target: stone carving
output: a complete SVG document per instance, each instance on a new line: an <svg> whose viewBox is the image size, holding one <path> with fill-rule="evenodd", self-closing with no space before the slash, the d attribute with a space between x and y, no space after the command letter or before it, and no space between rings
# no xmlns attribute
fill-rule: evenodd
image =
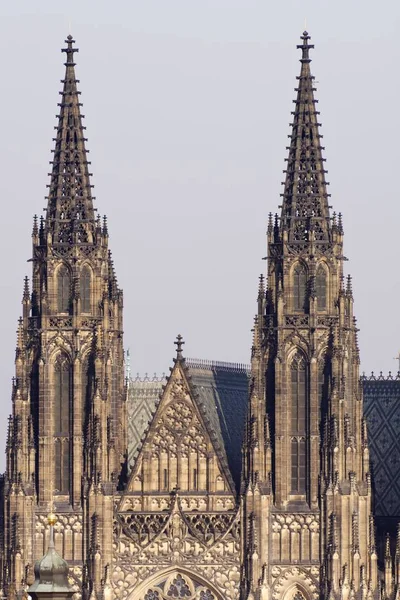
<svg viewBox="0 0 400 600"><path fill-rule="evenodd" d="M141 600L167 600L171 599L204 600L216 600L216 595L205 585L186 573L183 574L178 571L172 573L167 577L165 577L159 582L152 584L141 597Z"/></svg>
<svg viewBox="0 0 400 600"><path fill-rule="evenodd" d="M296 567L292 567L285 570L283 568L272 586L272 598L275 600L279 600L284 597L285 592L291 587L295 585L298 586L306 592L307 597L317 600L319 596L319 585L314 575L304 569Z"/></svg>
<svg viewBox="0 0 400 600"><path fill-rule="evenodd" d="M285 317L285 323L287 326L302 327L307 327L309 323L309 316L307 315L289 315Z"/></svg>
<svg viewBox="0 0 400 600"><path fill-rule="evenodd" d="M66 560L74 560L81 561L82 545L82 534L83 530L82 519L82 515L76 514L62 513L57 515L57 521L54 527L55 541L57 549L63 556ZM44 553L47 547L48 533L49 530L47 514L37 514L35 522L35 544L39 555Z"/></svg>
<svg viewBox="0 0 400 600"><path fill-rule="evenodd" d="M157 513L119 512L118 517L114 524L114 550L112 583L116 597L126 599L136 586L148 578L152 574L174 565L184 565L192 570L201 574L203 578L213 584L223 597L234 600L238 597L239 565L239 528L237 511L205 514L183 510L180 496L174 495L168 511L163 514ZM207 590L196 586L191 589L189 598L197 598L208 599ZM148 588L159 593L162 600L164 591L164 587ZM167 595L173 580L168 580Z"/></svg>

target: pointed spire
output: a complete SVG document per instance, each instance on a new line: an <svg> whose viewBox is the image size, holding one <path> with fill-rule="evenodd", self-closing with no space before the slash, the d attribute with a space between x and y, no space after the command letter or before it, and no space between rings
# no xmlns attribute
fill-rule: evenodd
<svg viewBox="0 0 400 600"><path fill-rule="evenodd" d="M347 277L346 290L346 295L351 298L353 298L352 279L351 275L348 275Z"/></svg>
<svg viewBox="0 0 400 600"><path fill-rule="evenodd" d="M77 88L78 81L75 75L74 53L79 51L74 46L74 39L69 35L66 41L67 47L62 50L66 55L66 69L61 96L59 119L55 141L55 146L49 190L46 222L47 232L51 234L53 244L92 243L95 223L88 166L87 155L83 133L82 118L80 111L79 92Z"/></svg>
<svg viewBox="0 0 400 600"><path fill-rule="evenodd" d="M33 222L32 235L33 238L37 237L38 233L38 218L36 214L35 214L33 218Z"/></svg>
<svg viewBox="0 0 400 600"><path fill-rule="evenodd" d="M385 546L385 554L384 556L386 560L390 560L391 562L391 556L390 541L390 537L389 533L386 533Z"/></svg>
<svg viewBox="0 0 400 600"><path fill-rule="evenodd" d="M309 50L314 47L309 43L310 37L306 31L301 35L302 43L296 47L302 51L299 82L293 115L292 132L290 138L289 155L287 161L286 178L284 185L281 222L283 229L287 231L289 242L296 241L306 242L312 239L316 242L327 242L330 238L330 228L327 186L323 164L322 152L323 148L320 143L319 124L317 118L319 113L315 109L316 100L314 98L313 76L311 76Z"/></svg>
<svg viewBox="0 0 400 600"><path fill-rule="evenodd" d="M29 284L29 280L28 276L25 276L24 281L23 298L23 302L29 302L30 298Z"/></svg>
<svg viewBox="0 0 400 600"><path fill-rule="evenodd" d="M185 343L182 336L178 334L175 342L174 343L176 346L177 357L176 358L177 361L182 361L184 360L183 353L183 346Z"/></svg>
<svg viewBox="0 0 400 600"><path fill-rule="evenodd" d="M268 236L272 236L273 232L273 216L272 212L269 212L268 217L268 221L267 232Z"/></svg>

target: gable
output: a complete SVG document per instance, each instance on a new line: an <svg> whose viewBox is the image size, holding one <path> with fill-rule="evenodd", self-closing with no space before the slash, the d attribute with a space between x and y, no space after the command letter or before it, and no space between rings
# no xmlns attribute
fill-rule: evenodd
<svg viewBox="0 0 400 600"><path fill-rule="evenodd" d="M248 399L249 375L249 365L194 359L187 358L185 362L185 371L191 382L191 386L198 395L197 404L205 410L214 432L218 439L218 443L225 451L230 471L237 490L240 488L241 465L241 451ZM129 382L127 403L128 425L128 453L129 471L133 467L138 451L142 444L141 440L146 432L156 409L162 387L167 381L165 377L141 378L137 377Z"/></svg>
<svg viewBox="0 0 400 600"><path fill-rule="evenodd" d="M128 483L127 492L157 493L177 490L181 493L224 493L234 494L234 486L230 472L222 439L216 407L199 401L199 396L195 388L191 385L188 371L183 360L177 360L154 414L153 418L145 435Z"/></svg>

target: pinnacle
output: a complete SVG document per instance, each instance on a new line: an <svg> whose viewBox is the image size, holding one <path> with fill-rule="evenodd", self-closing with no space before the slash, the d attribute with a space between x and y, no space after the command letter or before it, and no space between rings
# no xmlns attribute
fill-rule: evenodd
<svg viewBox="0 0 400 600"><path fill-rule="evenodd" d="M29 284L29 280L28 276L25 276L24 280L23 299L24 302L28 302L30 298Z"/></svg>
<svg viewBox="0 0 400 600"><path fill-rule="evenodd" d="M38 234L38 218L36 214L35 213L33 220L32 237L36 237Z"/></svg>

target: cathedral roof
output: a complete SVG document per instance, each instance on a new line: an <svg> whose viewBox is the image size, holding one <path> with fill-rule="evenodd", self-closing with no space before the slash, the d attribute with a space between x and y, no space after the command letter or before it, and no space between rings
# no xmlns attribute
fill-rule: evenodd
<svg viewBox="0 0 400 600"><path fill-rule="evenodd" d="M381 374L376 376L372 373L370 377L362 376L364 403L364 414L368 427L368 433L369 449L371 457L372 479L375 495L375 513L378 518L385 520L400 517L400 440L398 435L400 424L400 372L395 377L390 374L386 377Z"/></svg>
<svg viewBox="0 0 400 600"><path fill-rule="evenodd" d="M246 365L191 359L187 359L186 362L192 382L199 396L199 403L203 405L220 444L225 450L229 468L237 489L240 485L241 463L241 451L248 397L249 377L249 369Z"/></svg>

